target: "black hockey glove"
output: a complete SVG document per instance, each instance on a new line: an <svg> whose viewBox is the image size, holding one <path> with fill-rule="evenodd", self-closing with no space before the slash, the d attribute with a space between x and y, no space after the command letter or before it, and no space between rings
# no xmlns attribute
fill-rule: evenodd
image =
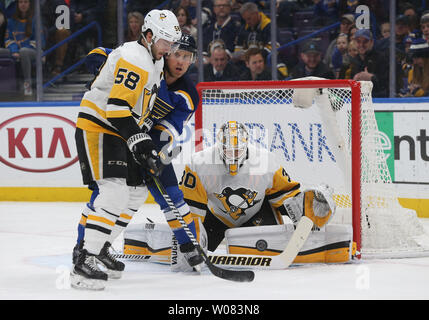
<svg viewBox="0 0 429 320"><path fill-rule="evenodd" d="M149 135L145 133L139 133L130 137L127 141L128 148L130 149L136 162L149 171L149 173L155 176L159 176L164 166L162 164L156 150L156 147Z"/></svg>

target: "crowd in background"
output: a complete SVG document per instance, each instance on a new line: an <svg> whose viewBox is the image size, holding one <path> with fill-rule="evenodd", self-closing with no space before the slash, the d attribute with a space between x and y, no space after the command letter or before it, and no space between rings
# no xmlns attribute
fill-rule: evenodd
<svg viewBox="0 0 429 320"><path fill-rule="evenodd" d="M332 79L351 79L373 81L373 97L389 97L389 49L390 43L389 0L277 0L276 5L277 44L272 45L271 37L270 1L244 0L202 0L202 15L197 17L197 0L177 0L165 1L143 0L124 0L124 12L125 28L123 37L124 41L138 40L145 13L163 4L163 8L172 10L176 15L183 32L191 34L197 40L197 22L200 17L203 29L204 81L272 80L270 54L274 48L282 48L278 51L276 71L277 80L287 80L310 76ZM401 97L412 96L429 96L429 0L397 1L395 28L396 50L396 95ZM102 46L112 48L118 45L117 26L117 0L40 0L43 27L42 46L44 51L93 21L97 21L102 28ZM4 68L2 61L13 61L24 95L32 95L34 87L34 68L36 41L34 11L34 0L0 0L0 68ZM87 54L92 49L97 46L97 29L92 29L62 46L42 59L45 78L54 77ZM370 29L359 29L356 25L356 7L362 4L368 6L370 11ZM58 28L56 24L59 13L55 11L61 4L70 8L70 28ZM292 46L283 46L287 43L335 23L339 25L312 38ZM197 63L189 71L195 82L197 78Z"/></svg>

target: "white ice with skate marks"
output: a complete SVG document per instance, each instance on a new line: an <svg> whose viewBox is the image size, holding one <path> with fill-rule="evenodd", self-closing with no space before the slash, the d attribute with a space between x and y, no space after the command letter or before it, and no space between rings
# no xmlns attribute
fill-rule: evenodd
<svg viewBox="0 0 429 320"><path fill-rule="evenodd" d="M170 272L170 266L152 263L126 261L126 267L121 280L108 280L105 291L96 291L76 290L69 287L69 274L71 267L71 252L77 238L77 226L84 203L38 203L0 202L0 252L2 256L0 266L0 299L139 299L162 300L185 299L211 300L276 299L286 300L291 299L429 299L429 258L378 260L362 261L339 265L316 265L294 266L287 270L257 270L254 282L249 283L235 283L215 277L206 270L200 275ZM163 216L156 205L143 205L140 211L133 219L132 223L143 223L147 217L156 222L163 222ZM114 243L114 247L120 250L123 243L119 240ZM429 229L429 219L421 219L425 227Z"/></svg>

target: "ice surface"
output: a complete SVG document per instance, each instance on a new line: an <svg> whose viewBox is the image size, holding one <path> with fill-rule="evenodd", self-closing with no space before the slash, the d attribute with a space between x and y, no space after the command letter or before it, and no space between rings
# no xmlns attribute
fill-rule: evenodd
<svg viewBox="0 0 429 320"><path fill-rule="evenodd" d="M0 300L17 299L53 299L57 300L70 299L103 299L176 300L191 299L202 300L233 300L348 299L429 299L429 258L378 260L359 261L341 265L314 265L296 266L286 270L265 271L257 270L255 280L250 283L236 283L217 278L205 271L200 275L192 275L181 273L171 273L169 266L151 263L127 261L122 279L109 281L105 290L100 292L77 290L68 287L68 276L71 266L71 252L76 240L78 223L84 203L72 203L0 202ZM147 204L143 206L139 212L133 219L132 223L142 223L148 217L155 221L164 222L162 214L156 205ZM121 246L121 238L113 244L118 250ZM425 227L429 227L429 219L422 219Z"/></svg>

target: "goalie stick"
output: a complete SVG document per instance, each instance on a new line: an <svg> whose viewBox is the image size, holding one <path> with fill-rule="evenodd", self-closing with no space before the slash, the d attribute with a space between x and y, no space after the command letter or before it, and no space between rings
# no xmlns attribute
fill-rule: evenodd
<svg viewBox="0 0 429 320"><path fill-rule="evenodd" d="M287 245L285 249L278 255L273 256L228 254L212 254L208 256L208 258L211 264L237 268L250 268L280 270L288 268L292 263L307 239L313 226L313 222L305 216L303 216L297 225L297 227ZM146 255L116 254L115 257L122 259L141 260L149 262L153 261L158 262L162 261L165 262L170 258L168 255L156 256Z"/></svg>

